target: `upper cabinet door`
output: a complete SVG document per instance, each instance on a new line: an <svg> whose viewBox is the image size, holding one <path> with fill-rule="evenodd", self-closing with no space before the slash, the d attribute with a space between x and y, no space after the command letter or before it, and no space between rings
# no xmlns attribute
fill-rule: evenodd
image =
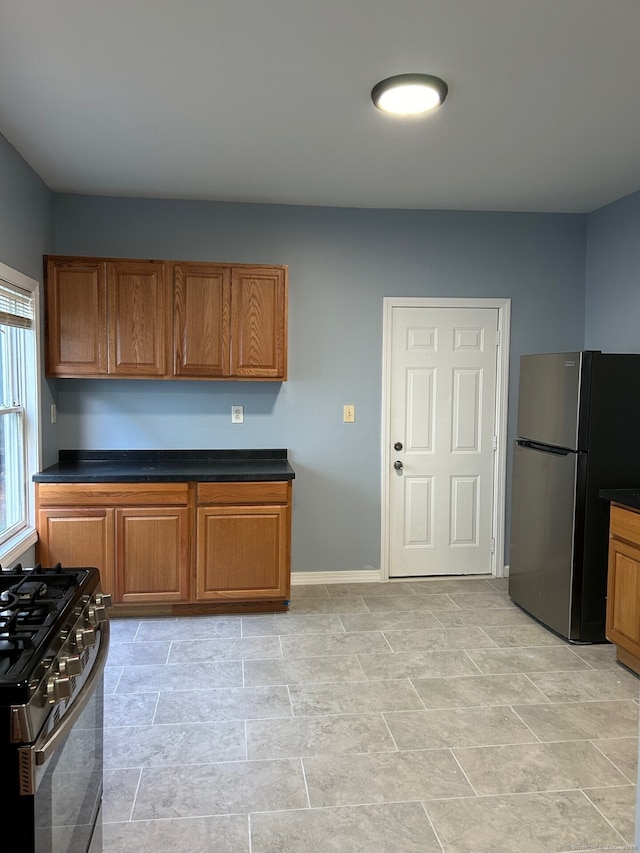
<svg viewBox="0 0 640 853"><path fill-rule="evenodd" d="M285 381L287 372L287 282L286 269L259 267L245 268L232 268L231 335L231 376L250 379L266 378Z"/></svg>
<svg viewBox="0 0 640 853"><path fill-rule="evenodd" d="M207 377L226 377L229 373L230 280L230 268L204 264L180 264L173 265L174 348L174 372L176 376Z"/></svg>
<svg viewBox="0 0 640 853"><path fill-rule="evenodd" d="M170 338L169 292L166 277L166 266L163 262L118 260L107 263L109 329L109 346L108 369L109 374L132 376L167 376L169 361L167 351Z"/></svg>
<svg viewBox="0 0 640 853"><path fill-rule="evenodd" d="M46 278L46 328L47 332L46 355L46 374L54 376L74 376L107 374L107 311L105 265L102 261L86 258L63 258L47 259Z"/></svg>

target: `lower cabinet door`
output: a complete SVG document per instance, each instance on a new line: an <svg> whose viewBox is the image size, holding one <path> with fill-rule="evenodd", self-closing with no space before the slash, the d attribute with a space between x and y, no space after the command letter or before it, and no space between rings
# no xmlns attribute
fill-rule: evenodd
<svg viewBox="0 0 640 853"><path fill-rule="evenodd" d="M165 507L139 508L116 508L115 513L116 568L115 575L116 601L124 604L180 602L186 602L189 598L188 524L189 512L187 507Z"/></svg>
<svg viewBox="0 0 640 853"><path fill-rule="evenodd" d="M284 506L214 506L198 508L197 527L197 601L285 600L289 599L290 581L288 543L288 509Z"/></svg>
<svg viewBox="0 0 640 853"><path fill-rule="evenodd" d="M640 548L612 537L609 544L609 565L607 595L607 614L606 637L618 646L618 658L636 671L640 673Z"/></svg>
<svg viewBox="0 0 640 853"><path fill-rule="evenodd" d="M59 563L65 568L78 567L94 567L99 568L102 592L113 594L115 601L114 574L114 510L110 508L62 508L39 509L38 516L38 532L37 559L45 569Z"/></svg>

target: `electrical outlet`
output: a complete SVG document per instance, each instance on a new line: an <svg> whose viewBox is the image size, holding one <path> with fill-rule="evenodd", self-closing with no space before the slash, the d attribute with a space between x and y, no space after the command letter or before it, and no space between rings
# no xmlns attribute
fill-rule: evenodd
<svg viewBox="0 0 640 853"><path fill-rule="evenodd" d="M351 404L343 406L343 421L346 423L351 423L355 422L355 405Z"/></svg>
<svg viewBox="0 0 640 853"><path fill-rule="evenodd" d="M244 422L244 407L241 405L232 405L232 423L240 424Z"/></svg>

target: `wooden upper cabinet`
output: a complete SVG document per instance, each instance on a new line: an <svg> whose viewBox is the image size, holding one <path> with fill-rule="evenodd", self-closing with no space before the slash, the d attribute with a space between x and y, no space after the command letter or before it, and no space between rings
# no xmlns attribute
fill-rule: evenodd
<svg viewBox="0 0 640 853"><path fill-rule="evenodd" d="M229 349L230 333L230 268L205 264L174 264L173 270L174 342L174 372L176 376L205 377L224 377L229 375L230 356Z"/></svg>
<svg viewBox="0 0 640 853"><path fill-rule="evenodd" d="M47 375L64 377L95 376L140 378L231 379L284 381L287 377L287 268L282 266L261 266L126 259L48 256L46 265L47 317Z"/></svg>
<svg viewBox="0 0 640 853"><path fill-rule="evenodd" d="M109 337L108 360L108 372L115 375L138 376L164 376L169 372L168 346L170 335L169 293L166 275L166 266L163 262L122 260L107 263L108 319Z"/></svg>
<svg viewBox="0 0 640 853"><path fill-rule="evenodd" d="M46 355L46 371L48 375L74 376L107 374L107 335L106 264L98 260L75 258L47 259L46 270L46 322L47 332Z"/></svg>
<svg viewBox="0 0 640 853"><path fill-rule="evenodd" d="M253 378L286 379L287 367L287 287L286 270L277 268L254 268L232 268L231 359L231 376Z"/></svg>

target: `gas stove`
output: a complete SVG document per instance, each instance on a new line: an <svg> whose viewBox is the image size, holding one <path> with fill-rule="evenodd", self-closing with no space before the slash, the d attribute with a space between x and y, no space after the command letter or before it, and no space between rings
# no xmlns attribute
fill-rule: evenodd
<svg viewBox="0 0 640 853"><path fill-rule="evenodd" d="M106 611L111 603L110 596L101 592L99 571L94 567L63 568L23 567L19 565L10 569L0 569L0 798L20 829L19 849L27 853L85 853L98 848L102 789L103 675L109 644L109 626Z"/></svg>
<svg viewBox="0 0 640 853"><path fill-rule="evenodd" d="M100 593L98 570L92 567L63 569L60 565L50 568L36 567L26 569L19 565L11 569L0 569L0 708L21 706L22 712L13 714L11 741L19 741L32 739L51 706L70 699L74 691L75 681L86 668L91 648L96 645L96 627L106 620L106 610L111 598ZM14 730L20 719L19 731Z"/></svg>

